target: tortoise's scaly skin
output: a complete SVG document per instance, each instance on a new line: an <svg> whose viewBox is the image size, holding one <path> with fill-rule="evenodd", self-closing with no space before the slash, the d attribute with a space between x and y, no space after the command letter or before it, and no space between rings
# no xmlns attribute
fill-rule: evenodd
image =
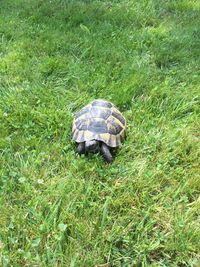
<svg viewBox="0 0 200 267"><path fill-rule="evenodd" d="M107 101L99 99L100 100L95 100L83 108L76 114L74 119L72 133L73 131L73 138L75 142L79 143L92 140L102 141L110 147L115 147L119 146L125 137L125 133L126 121L122 114L118 110L113 104Z"/></svg>

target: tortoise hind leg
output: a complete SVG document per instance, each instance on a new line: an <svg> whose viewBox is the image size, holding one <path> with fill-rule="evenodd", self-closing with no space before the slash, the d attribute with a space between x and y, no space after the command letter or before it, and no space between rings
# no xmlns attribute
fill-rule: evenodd
<svg viewBox="0 0 200 267"><path fill-rule="evenodd" d="M77 148L77 152L80 154L84 154L85 152L85 142L81 142L83 143L79 143Z"/></svg>
<svg viewBox="0 0 200 267"><path fill-rule="evenodd" d="M112 155L108 146L104 143L102 143L101 150L102 153L105 160L110 163L111 161L112 163Z"/></svg>

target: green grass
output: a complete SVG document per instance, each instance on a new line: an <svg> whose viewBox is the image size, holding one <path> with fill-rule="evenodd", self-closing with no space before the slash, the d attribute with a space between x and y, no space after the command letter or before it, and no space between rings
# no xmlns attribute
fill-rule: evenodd
<svg viewBox="0 0 200 267"><path fill-rule="evenodd" d="M167 1L155 0L115 0L111 1L85 0L25 0L1 0L0 19L0 258L2 267L19 267L23 266L36 267L52 266L87 267L137 267L156 266L169 267L200 266L200 144L200 2L193 0ZM105 164L100 155L78 157L71 136L71 126L74 113L94 98L104 98L113 102L120 108L128 122L127 138L111 165Z"/></svg>

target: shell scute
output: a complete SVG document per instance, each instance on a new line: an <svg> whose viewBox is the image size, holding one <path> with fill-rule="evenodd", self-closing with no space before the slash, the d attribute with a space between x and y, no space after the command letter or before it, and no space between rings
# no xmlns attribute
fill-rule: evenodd
<svg viewBox="0 0 200 267"><path fill-rule="evenodd" d="M119 120L123 126L124 125L125 125L126 122L125 119L121 113L116 109L115 108L112 112L112 116Z"/></svg>
<svg viewBox="0 0 200 267"><path fill-rule="evenodd" d="M105 121L103 120L91 120L88 127L88 130L97 134L106 133L108 132L107 126Z"/></svg>
<svg viewBox="0 0 200 267"><path fill-rule="evenodd" d="M107 101L103 100L95 100L92 102L92 106L105 107L110 108L114 105L113 104Z"/></svg>
<svg viewBox="0 0 200 267"><path fill-rule="evenodd" d="M95 106L96 107L92 107L90 113L91 111L91 117L94 118L100 118L105 120L109 119L108 118L111 114L112 113L110 109L106 108L102 108Z"/></svg>

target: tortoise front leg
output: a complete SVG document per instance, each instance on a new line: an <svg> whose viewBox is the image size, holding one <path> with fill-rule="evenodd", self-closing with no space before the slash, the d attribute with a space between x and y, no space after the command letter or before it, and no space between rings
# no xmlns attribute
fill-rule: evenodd
<svg viewBox="0 0 200 267"><path fill-rule="evenodd" d="M85 152L85 142L81 142L83 143L79 143L77 148L77 152L80 154L84 154Z"/></svg>
<svg viewBox="0 0 200 267"><path fill-rule="evenodd" d="M112 158L113 160L112 155L110 151L110 148L104 143L102 143L101 150L102 153L105 160L110 163L111 161L112 163Z"/></svg>

